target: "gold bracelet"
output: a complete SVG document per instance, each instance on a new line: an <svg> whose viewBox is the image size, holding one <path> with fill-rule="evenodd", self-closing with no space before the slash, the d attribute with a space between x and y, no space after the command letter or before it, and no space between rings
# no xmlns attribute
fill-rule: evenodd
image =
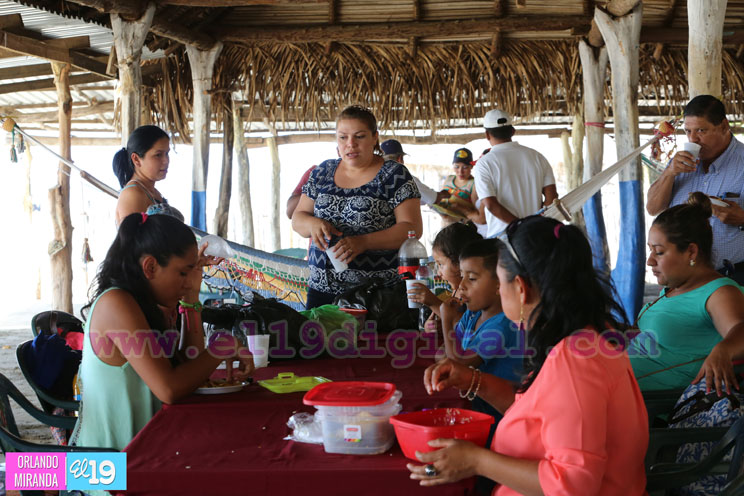
<svg viewBox="0 0 744 496"><path fill-rule="evenodd" d="M467 397L468 400L472 401L477 397L478 393L481 383L482 374L480 370L479 369L475 369L478 373L478 382L476 388L472 394Z"/></svg>
<svg viewBox="0 0 744 496"><path fill-rule="evenodd" d="M461 398L467 398L470 394L474 384L475 384L475 375L476 369L474 369L471 365L470 367L473 371L473 372L470 385L467 391L463 394L461 390L460 389L459 394Z"/></svg>

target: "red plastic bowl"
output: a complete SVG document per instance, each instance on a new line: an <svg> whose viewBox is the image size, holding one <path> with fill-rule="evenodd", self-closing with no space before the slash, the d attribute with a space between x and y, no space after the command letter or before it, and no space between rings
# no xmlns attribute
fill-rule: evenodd
<svg viewBox="0 0 744 496"><path fill-rule="evenodd" d="M494 418L486 414L469 410L456 408L441 408L401 414L390 417L390 421L393 425L398 442L405 456L410 459L418 461L415 455L416 451L424 453L437 449L428 445L428 441L441 438L468 440L484 448L487 441L490 427L494 422Z"/></svg>

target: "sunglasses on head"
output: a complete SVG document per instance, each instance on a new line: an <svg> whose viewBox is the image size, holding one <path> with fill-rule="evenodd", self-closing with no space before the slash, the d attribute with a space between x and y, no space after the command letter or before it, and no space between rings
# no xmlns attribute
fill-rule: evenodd
<svg viewBox="0 0 744 496"><path fill-rule="evenodd" d="M521 223L523 219L518 219L508 224L504 231L503 231L495 237L502 242L505 246L514 260L515 260L520 267L524 267L516 251L510 241L511 236L516 230Z"/></svg>

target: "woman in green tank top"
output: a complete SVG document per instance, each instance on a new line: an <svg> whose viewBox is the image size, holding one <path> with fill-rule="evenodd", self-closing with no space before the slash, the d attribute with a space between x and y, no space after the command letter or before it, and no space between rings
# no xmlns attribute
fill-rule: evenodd
<svg viewBox="0 0 744 496"><path fill-rule="evenodd" d="M219 348L205 349L200 313L190 306L197 303L204 256L198 251L195 238L190 228L171 216L135 213L125 217L95 279L92 300L83 310L88 311L82 360L78 378L82 391L80 414L72 440L77 445L109 447L121 450L150 419L163 403L171 403L189 394L202 385L223 360L235 358L241 361L241 369L233 374L236 380L243 380L253 370L253 360L248 350L239 346L232 336L221 335L218 339ZM178 349L180 334L170 330L163 309L175 312L181 299L186 314L182 349Z"/></svg>
<svg viewBox="0 0 744 496"><path fill-rule="evenodd" d="M698 192L691 194L688 203L672 207L660 214L654 221L649 231L648 244L650 252L647 262L658 281L664 288L657 300L644 306L636 321L641 332L631 343L628 349L635 375L642 390L650 390L682 388L705 377L708 387L721 391L737 384L733 371L732 360L744 358L744 293L737 283L715 271L711 263L712 231L709 221L713 209L707 195Z"/></svg>

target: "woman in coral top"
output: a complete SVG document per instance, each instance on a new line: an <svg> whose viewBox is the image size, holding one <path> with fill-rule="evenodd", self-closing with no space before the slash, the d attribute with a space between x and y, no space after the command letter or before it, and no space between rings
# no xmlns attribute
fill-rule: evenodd
<svg viewBox="0 0 744 496"><path fill-rule="evenodd" d="M507 229L499 253L498 275L503 309L507 317L528 329L525 349L510 351L524 353L526 374L515 392L510 383L446 359L426 369L424 381L429 394L455 387L481 397L505 414L499 424L490 450L466 441L443 439L431 441L429 445L442 449L417 456L425 465L410 464L411 477L424 485L437 485L479 475L496 481L495 495L577 495L628 496L644 494L646 481L643 462L648 443L647 413L626 352L627 339L612 314L623 315L610 291L611 285L594 271L589 243L579 229L542 217L530 217L513 222Z"/></svg>

